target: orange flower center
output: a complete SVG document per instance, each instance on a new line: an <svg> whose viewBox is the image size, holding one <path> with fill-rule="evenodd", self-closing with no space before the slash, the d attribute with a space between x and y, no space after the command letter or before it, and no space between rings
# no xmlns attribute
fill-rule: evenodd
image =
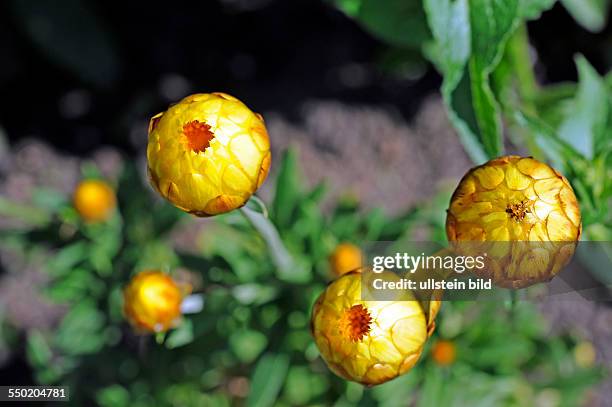
<svg viewBox="0 0 612 407"><path fill-rule="evenodd" d="M360 341L370 332L372 319L367 309L363 305L359 304L351 307L344 312L340 326L341 333L352 341L356 342Z"/></svg>
<svg viewBox="0 0 612 407"><path fill-rule="evenodd" d="M202 123L196 120L194 120L187 123L183 126L183 132L187 140L189 148L195 152L202 152L209 147L211 140L215 137L209 125L205 123Z"/></svg>
<svg viewBox="0 0 612 407"><path fill-rule="evenodd" d="M506 209L506 213L508 213L511 218L518 222L523 221L526 215L531 212L528 206L528 201L520 201L522 202L512 204L508 204Z"/></svg>

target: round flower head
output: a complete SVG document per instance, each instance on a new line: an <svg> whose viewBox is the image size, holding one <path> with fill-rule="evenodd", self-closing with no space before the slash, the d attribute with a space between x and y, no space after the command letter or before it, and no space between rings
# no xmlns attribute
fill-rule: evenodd
<svg viewBox="0 0 612 407"><path fill-rule="evenodd" d="M362 301L362 273L356 271L343 275L329 285L315 303L311 319L311 330L322 357L333 372L347 380L355 381L367 385L375 385L385 382L409 371L418 361L428 336L428 313L424 312L422 305L419 301L413 300L383 301ZM385 272L384 279L394 278L395 274ZM401 299L414 298L408 293L404 292ZM384 275L376 274L377 278Z"/></svg>
<svg viewBox="0 0 612 407"><path fill-rule="evenodd" d="M359 268L362 266L362 251L356 246L349 243L342 243L337 245L329 258L330 265L332 273L336 276L339 276Z"/></svg>
<svg viewBox="0 0 612 407"><path fill-rule="evenodd" d="M177 325L181 317L180 308L185 291L168 275L159 271L143 271L134 276L124 291L124 313L128 320L137 330L145 332L164 332Z"/></svg>
<svg viewBox="0 0 612 407"><path fill-rule="evenodd" d="M112 214L116 206L116 199L114 191L109 185L102 181L96 180L86 180L79 183L73 195L73 203L76 210L83 219L88 222L99 222L108 219Z"/></svg>
<svg viewBox="0 0 612 407"><path fill-rule="evenodd" d="M243 206L254 192L262 185L269 171L271 156L268 135L262 117L252 111L236 98L222 93L190 95L150 120L147 153L149 177L154 188L165 198L180 209L198 216L210 216L230 211Z"/></svg>
<svg viewBox="0 0 612 407"><path fill-rule="evenodd" d="M431 349L431 356L435 363L441 366L446 366L450 365L454 363L456 359L456 348L455 344L451 341L444 340L440 340L435 342Z"/></svg>
<svg viewBox="0 0 612 407"><path fill-rule="evenodd" d="M452 197L447 216L446 227L447 235L458 254L486 255L485 268L473 270L480 276L491 278L499 285L510 288L520 288L551 279L570 261L581 233L581 217L577 199L567 179L551 167L530 157L507 156L495 159L471 170L464 176Z"/></svg>

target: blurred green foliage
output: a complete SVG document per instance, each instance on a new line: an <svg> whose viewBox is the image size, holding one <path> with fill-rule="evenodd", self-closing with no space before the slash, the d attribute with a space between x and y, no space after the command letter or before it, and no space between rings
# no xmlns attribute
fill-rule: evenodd
<svg viewBox="0 0 612 407"><path fill-rule="evenodd" d="M431 344L440 338L455 342L458 359L449 367L437 366L427 351L413 372L371 390L335 377L324 365L308 332L310 307L331 278L327 258L338 242L410 241L418 231L419 238L443 242L449 190L395 218L379 210L364 211L356 200L346 196L325 213L321 209L327 187L323 184L310 189L303 185L295 152L288 151L281 160L269 216L296 263L292 270L276 269L260 236L238 211L204 221L192 218L154 197L137 168L128 164L116 186L119 208L111 219L101 224L83 224L68 197L52 189L38 189L30 206L19 205L0 198L0 214L26 222L27 228L0 232L1 244L30 258L44 258L45 298L66 308L56 326L19 332L4 320L0 326L3 346L24 350L37 382L70 385L73 405L128 406L208 406L381 405L385 406L498 405L518 406L547 405L575 406L583 401L585 392L607 372L579 363L573 355L579 338L569 335L552 336L532 305L520 302L512 313L495 304L445 303ZM526 23L554 5L555 0L443 0L405 1L335 0L336 5L374 35L390 44L390 59L409 56L429 59L444 76L441 92L450 117L468 154L476 164L503 153L505 138L539 158L548 160L569 178L581 202L587 238L605 240L612 238L611 193L612 76L601 77L581 55L575 58L580 82L543 87L536 83L529 54ZM193 277L195 292L204 298L204 309L186 316L181 325L164 336L137 336L122 316L122 289L133 274L153 267L177 275L185 270ZM13 1L11 11L24 20L32 38L60 63L77 72L101 72L102 77L83 78L101 84L116 77L115 56L102 27L90 23L88 10L74 7L78 32L103 45L78 62L55 51L56 37L72 38L71 24L52 24L63 31L41 36L32 7ZM562 1L581 25L593 31L603 28L608 0ZM176 235L195 223L201 223L188 251L175 243ZM77 65L92 60L106 60L106 64L93 70ZM95 166L84 166L83 177L99 177Z"/></svg>
<svg viewBox="0 0 612 407"><path fill-rule="evenodd" d="M129 406L221 406L370 405L399 406L411 401L423 406L456 405L531 405L544 392L556 394L571 406L602 376L598 368L578 366L572 354L577 338L551 335L530 304L520 304L513 320L504 308L496 305L445 303L432 343L441 337L454 342L459 350L456 362L448 367L437 366L427 352L414 371L387 384L369 390L335 377L324 365L308 331L310 307L331 277L327 257L340 241L411 240L416 232L428 239L444 241L444 211L450 195L448 191L398 217L389 217L379 210L364 211L352 197L343 198L327 214L319 210L327 188L321 184L310 190L303 185L295 152L289 151L282 158L270 214L290 252L301 266L297 276L287 276L274 268L264 243L238 211L204 221L188 216L155 197L134 167L127 166L117 186L119 209L109 221L97 224L81 223L68 198L46 190L50 198L39 201L36 208L47 215L44 227L36 220L27 230L3 231L2 239L27 255L46 247L48 251L45 270L51 281L43 294L50 300L67 306L66 312L56 327L26 331L25 350L37 382L70 385L72 405ZM158 337L136 335L122 317L122 288L133 274L147 268L163 269L175 274L187 270L203 282L195 285L195 293L204 297L204 310L186 316L178 328ZM172 237L185 226L202 223L189 252L179 250ZM3 338L18 347L14 334ZM95 169L87 167L88 176L95 176Z"/></svg>

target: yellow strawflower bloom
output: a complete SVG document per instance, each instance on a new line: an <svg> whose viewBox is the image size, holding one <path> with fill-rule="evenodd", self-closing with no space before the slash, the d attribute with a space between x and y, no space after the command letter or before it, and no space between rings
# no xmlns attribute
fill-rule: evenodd
<svg viewBox="0 0 612 407"><path fill-rule="evenodd" d="M268 173L271 161L269 138L262 117L253 112L238 99L224 93L192 94L151 119L149 127L149 138L147 150L148 168L151 183L160 194L180 209L198 216L210 216L230 211L243 206L254 192L262 185Z"/></svg>
<svg viewBox="0 0 612 407"><path fill-rule="evenodd" d="M362 267L362 252L358 247L350 243L342 243L336 246L329 258L329 261L332 273L336 276L340 276L346 273Z"/></svg>
<svg viewBox="0 0 612 407"><path fill-rule="evenodd" d="M112 188L104 182L99 180L86 180L80 182L75 190L73 197L73 205L81 217L88 222L97 222L106 220L111 216L116 206L116 197Z"/></svg>
<svg viewBox="0 0 612 407"><path fill-rule="evenodd" d="M571 258L581 233L581 215L576 197L571 186L565 177L546 164L529 157L505 156L490 161L469 171L463 178L452 196L447 215L446 228L448 239L459 254L479 255L487 252L486 268L477 272L480 276L493 278L499 285L512 288L526 287L537 282L549 280L561 270Z"/></svg>
<svg viewBox="0 0 612 407"><path fill-rule="evenodd" d="M137 330L145 332L164 332L180 323L181 314L180 307L187 290L174 281L169 275L159 271L143 271L134 276L124 290L124 313L128 320Z"/></svg>
<svg viewBox="0 0 612 407"><path fill-rule="evenodd" d="M385 382L409 371L418 361L428 336L429 313L424 311L421 303L408 292L398 294L399 301L362 301L362 273L355 271L343 275L329 285L315 303L311 319L311 330L322 357L333 372L347 380L355 381L367 385L375 385ZM376 278L392 279L396 275L385 271L385 275L375 274Z"/></svg>

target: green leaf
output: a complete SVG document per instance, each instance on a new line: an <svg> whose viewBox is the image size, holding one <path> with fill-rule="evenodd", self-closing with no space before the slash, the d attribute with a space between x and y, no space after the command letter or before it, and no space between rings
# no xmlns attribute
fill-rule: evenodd
<svg viewBox="0 0 612 407"><path fill-rule="evenodd" d="M251 390L247 398L246 403L247 407L265 407L273 405L284 382L289 365L289 357L285 354L280 354L268 353L261 357L256 366L251 379Z"/></svg>
<svg viewBox="0 0 612 407"><path fill-rule="evenodd" d="M327 389L328 385L326 378L318 373L313 373L307 366L292 366L289 371L283 393L285 398L289 401L290 405L308 405L311 400L321 394Z"/></svg>
<svg viewBox="0 0 612 407"><path fill-rule="evenodd" d="M499 63L508 40L518 23L518 0L471 0L470 5L470 18L472 42L472 54L469 65L472 99L472 104L478 127L477 136L489 158L501 155L503 150L500 108L491 89L489 79L490 75Z"/></svg>
<svg viewBox="0 0 612 407"><path fill-rule="evenodd" d="M519 4L519 0L470 0L470 19L472 39L472 57L478 70L490 74L499 61L504 51L505 44L518 22Z"/></svg>
<svg viewBox="0 0 612 407"><path fill-rule="evenodd" d="M419 48L430 37L429 30L426 23L421 1L417 0L337 0L336 5L346 13L362 24L367 31L384 41L396 46L412 48Z"/></svg>
<svg viewBox="0 0 612 407"><path fill-rule="evenodd" d="M536 110L539 114L540 118L554 128L558 128L563 120L570 114L573 109L573 104L577 89L577 84L573 82L565 82L563 83L555 84L540 88L533 96L532 101Z"/></svg>
<svg viewBox="0 0 612 407"><path fill-rule="evenodd" d="M34 330L30 332L27 338L27 343L26 348L28 360L35 366L43 366L47 365L51 361L52 353L46 339L40 331Z"/></svg>
<svg viewBox="0 0 612 407"><path fill-rule="evenodd" d="M455 89L445 86L446 80L443 84L442 93L448 112L450 120L457 131L460 140L464 148L474 163L479 164L483 163L488 160L489 155L485 150L478 135L479 132L477 118L474 109L470 73L466 71Z"/></svg>
<svg viewBox="0 0 612 407"><path fill-rule="evenodd" d="M518 25L520 12L533 13L536 8L523 10L519 9L519 0L473 0L469 2L462 0L425 0L425 8L435 41L431 49L430 56L445 75L442 92L451 119L466 150L474 162L481 163L490 158L501 155L503 151L501 117L500 107L490 86L490 75L499 63L508 39Z"/></svg>
<svg viewBox="0 0 612 407"><path fill-rule="evenodd" d="M448 405L452 398L451 392L445 390L446 387L442 371L435 366L429 366L429 368L425 371L421 393L418 403L419 406L426 407L435 407L444 405Z"/></svg>
<svg viewBox="0 0 612 407"><path fill-rule="evenodd" d="M555 129L550 126L545 122L538 118L527 114L523 112L515 112L514 117L518 124L529 128L546 148L549 158L557 163L556 167L564 168L563 160L580 159L582 158L581 154L570 144L565 141L558 138Z"/></svg>
<svg viewBox="0 0 612 407"><path fill-rule="evenodd" d="M501 114L500 108L491 89L489 82L489 74L478 65L475 59L472 59L469 64L472 100L471 107L473 108L477 126L477 136L488 158L493 158L502 155L503 149Z"/></svg>
<svg viewBox="0 0 612 407"><path fill-rule="evenodd" d="M424 0L424 7L427 15L427 19L435 40L431 49L434 61L445 76L445 81L443 86L450 90L455 88L463 75L463 71L471 52L471 43L468 0Z"/></svg>
<svg viewBox="0 0 612 407"><path fill-rule="evenodd" d="M92 300L75 305L64 318L56 331L54 339L54 345L69 355L78 355L95 353L101 349L106 341L106 336L103 332L105 320L104 316L96 307Z"/></svg>
<svg viewBox="0 0 612 407"><path fill-rule="evenodd" d="M579 75L579 84L572 110L559 129L559 137L588 159L592 159L595 153L596 148L606 142L609 135L606 128L609 110L609 100L604 79L600 76L583 56L577 56L576 63Z"/></svg>
<svg viewBox="0 0 612 407"><path fill-rule="evenodd" d="M292 220L292 215L300 200L302 195L301 178L297 166L297 157L296 152L290 149L286 151L281 159L281 163L276 185L276 191L272 205L275 223L281 228L289 226Z"/></svg>
<svg viewBox="0 0 612 407"><path fill-rule="evenodd" d="M50 223L52 218L47 211L37 207L26 205L22 203L17 203L0 196L0 216L4 217L17 219L27 224L32 227L43 227Z"/></svg>
<svg viewBox="0 0 612 407"><path fill-rule="evenodd" d="M561 2L577 22L585 28L593 32L599 32L606 26L608 12L610 4L610 0L561 0Z"/></svg>
<svg viewBox="0 0 612 407"><path fill-rule="evenodd" d="M174 349L179 347L184 346L192 342L194 338L193 327L192 319L184 318L178 327L170 332L165 342L165 346L169 349Z"/></svg>
<svg viewBox="0 0 612 407"><path fill-rule="evenodd" d="M241 303L247 305L251 304L260 305L271 301L278 297L279 292L278 288L269 284L263 285L251 283L249 284L243 284L234 286L231 291L233 296Z"/></svg>
<svg viewBox="0 0 612 407"><path fill-rule="evenodd" d="M119 407L128 406L130 403L130 395L128 391L121 385L116 384L107 387L97 392L96 396L96 400L98 404L102 407Z"/></svg>
<svg viewBox="0 0 612 407"><path fill-rule="evenodd" d="M66 195L54 189L41 187L37 187L33 192L32 201L34 205L45 210L49 212L55 212L67 204Z"/></svg>
<svg viewBox="0 0 612 407"><path fill-rule="evenodd" d="M230 347L239 360L245 363L252 363L261 353L264 350L268 343L266 336L260 332L251 330L241 330L232 333L229 339Z"/></svg>
<svg viewBox="0 0 612 407"><path fill-rule="evenodd" d="M373 388L372 393L373 396L378 402L381 407L402 407L408 405L413 405L412 401L415 397L417 392L416 390L421 381L422 377L421 372L413 370L408 374L399 377L393 380Z"/></svg>
<svg viewBox="0 0 612 407"><path fill-rule="evenodd" d="M465 117L470 113L471 109L462 114L458 112L458 108L453 106L453 93L466 75L464 71L471 52L471 41L469 9L467 0L424 0L424 6L429 24L435 41L431 45L426 53L429 57L443 73L444 77L442 88L442 93L448 112L450 120L456 129L466 151L474 162L480 163L486 161L487 155L479 142L476 134L470 127ZM471 96L458 106L471 106ZM469 86L465 89L469 90Z"/></svg>
<svg viewBox="0 0 612 407"><path fill-rule="evenodd" d="M86 259L88 254L89 247L84 241L80 241L66 246L57 252L53 259L48 264L48 269L53 275L57 277L65 275L71 272L73 268Z"/></svg>
<svg viewBox="0 0 612 407"><path fill-rule="evenodd" d="M98 290L102 282L94 277L90 271L80 268L74 268L65 276L52 283L46 291L48 297L57 302L76 302L82 298L90 292Z"/></svg>

